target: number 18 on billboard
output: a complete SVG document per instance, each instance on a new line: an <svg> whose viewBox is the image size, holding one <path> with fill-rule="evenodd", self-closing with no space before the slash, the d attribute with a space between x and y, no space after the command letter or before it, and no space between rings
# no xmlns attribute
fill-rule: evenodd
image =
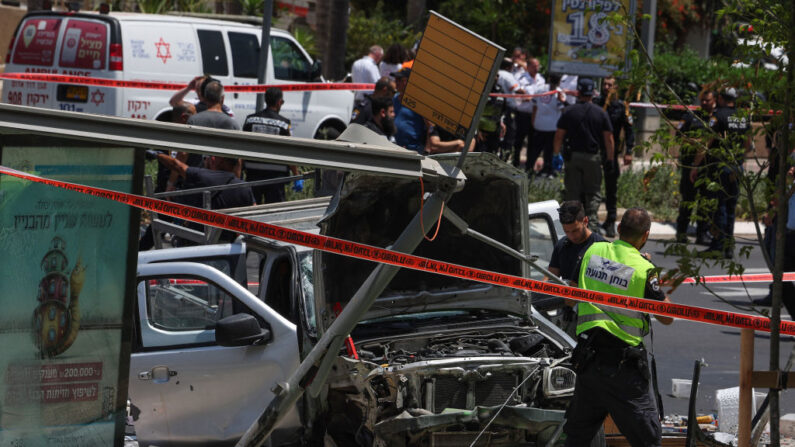
<svg viewBox="0 0 795 447"><path fill-rule="evenodd" d="M551 28L550 33L550 71L558 73L599 77L603 77L612 73L627 56L627 41L631 38L630 31L625 23L610 23L607 16L617 13L623 16L634 17L636 0L552 0Z"/></svg>

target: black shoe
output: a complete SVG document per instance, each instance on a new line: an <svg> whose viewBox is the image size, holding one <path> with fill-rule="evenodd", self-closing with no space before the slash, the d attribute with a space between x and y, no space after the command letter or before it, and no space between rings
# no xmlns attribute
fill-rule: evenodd
<svg viewBox="0 0 795 447"><path fill-rule="evenodd" d="M772 297L769 293L766 297L753 300L753 304L759 306L772 306Z"/></svg>
<svg viewBox="0 0 795 447"><path fill-rule="evenodd" d="M708 248L698 252L698 257L706 259L721 259L723 254L720 250L712 248Z"/></svg>
<svg viewBox="0 0 795 447"><path fill-rule="evenodd" d="M712 238L710 236L706 235L698 235L696 239L696 244L699 245L706 246L710 246L712 242Z"/></svg>
<svg viewBox="0 0 795 447"><path fill-rule="evenodd" d="M601 226L604 230L604 236L611 238L615 238L617 236L616 229L616 225L614 221L605 221Z"/></svg>

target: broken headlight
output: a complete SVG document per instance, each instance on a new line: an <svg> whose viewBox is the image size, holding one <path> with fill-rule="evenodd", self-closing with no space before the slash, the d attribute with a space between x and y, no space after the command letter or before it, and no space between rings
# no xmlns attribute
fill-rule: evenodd
<svg viewBox="0 0 795 447"><path fill-rule="evenodd" d="M552 367L544 370L543 379L543 393L547 398L556 397L573 394L575 385L576 375L574 371L565 367Z"/></svg>

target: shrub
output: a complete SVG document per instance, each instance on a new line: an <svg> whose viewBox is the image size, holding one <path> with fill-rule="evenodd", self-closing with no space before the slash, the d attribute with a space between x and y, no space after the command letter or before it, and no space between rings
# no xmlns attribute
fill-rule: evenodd
<svg viewBox="0 0 795 447"><path fill-rule="evenodd" d="M397 42L407 48L411 48L420 37L420 33L414 31L399 20L390 20L382 14L383 6L380 0L369 16L362 10L352 10L349 19L349 26L347 32L346 57L345 63L348 68L356 60L368 53L370 46L377 44L385 48Z"/></svg>

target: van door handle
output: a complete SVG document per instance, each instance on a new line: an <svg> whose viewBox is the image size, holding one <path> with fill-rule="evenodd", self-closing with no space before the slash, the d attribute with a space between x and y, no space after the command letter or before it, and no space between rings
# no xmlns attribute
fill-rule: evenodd
<svg viewBox="0 0 795 447"><path fill-rule="evenodd" d="M234 99L238 99L239 95L238 93L234 93L233 95ZM238 82L235 82L234 85L238 85Z"/></svg>
<svg viewBox="0 0 795 447"><path fill-rule="evenodd" d="M170 377L173 377L177 375L177 372L169 369L167 366L155 366L149 371L138 372L138 376L139 380L151 380L155 383L165 383L169 381Z"/></svg>

